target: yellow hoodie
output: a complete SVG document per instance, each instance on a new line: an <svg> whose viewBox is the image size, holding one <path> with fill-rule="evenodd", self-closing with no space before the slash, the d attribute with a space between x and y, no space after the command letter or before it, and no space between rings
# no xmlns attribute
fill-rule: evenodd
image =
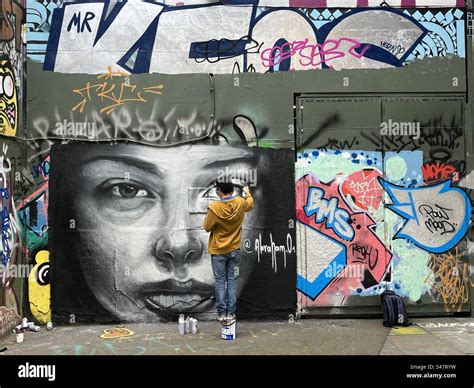
<svg viewBox="0 0 474 388"><path fill-rule="evenodd" d="M210 232L208 250L209 254L223 254L228 253L240 248L242 231L242 225L244 218L244 213L253 209L254 205L253 198L247 189L245 199L240 196L225 198L215 202L208 206L208 211L204 221L204 229L208 232Z"/></svg>

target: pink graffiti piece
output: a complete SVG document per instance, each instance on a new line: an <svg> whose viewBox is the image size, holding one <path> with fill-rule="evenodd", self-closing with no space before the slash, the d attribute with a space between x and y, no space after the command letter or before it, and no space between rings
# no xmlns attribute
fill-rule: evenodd
<svg viewBox="0 0 474 388"><path fill-rule="evenodd" d="M296 215L298 220L340 243L346 246L346 267L333 280L319 296L313 304L317 305L321 303L334 304L333 292L344 297L352 293L358 288L369 288L381 282L392 259L392 255L378 238L372 229L375 223L369 215L363 211L356 212L349 207L344 198L337 181L332 181L329 185L321 182L311 173L301 178L296 184ZM307 216L305 210L308 200L308 193L311 187L322 189L325 193L324 199L338 198L338 207L347 211L350 215L349 222L354 231L354 237L349 241L340 238L333 228L327 226L326 222L316 222L316 215ZM360 277L354 277L354 273L360 273ZM356 267L362 267L357 272Z"/></svg>
<svg viewBox="0 0 474 388"><path fill-rule="evenodd" d="M343 183L341 187L342 194L345 196L350 195L358 207L364 210L371 208L378 210L382 200L383 189L377 178L383 176L377 169L364 169L350 174Z"/></svg>
<svg viewBox="0 0 474 388"><path fill-rule="evenodd" d="M349 38L342 38L338 40L327 39L323 44L308 44L309 40L307 39L300 41L286 42L280 46L276 46L263 50L261 54L261 58L263 66L268 67L273 67L278 65L289 58L299 53L299 62L302 66L315 67L319 65L344 56L347 54L344 51L338 50L342 41L348 42L353 44L348 51L349 54L360 59L369 48L366 44L363 48L360 42ZM355 50L362 47L359 55Z"/></svg>

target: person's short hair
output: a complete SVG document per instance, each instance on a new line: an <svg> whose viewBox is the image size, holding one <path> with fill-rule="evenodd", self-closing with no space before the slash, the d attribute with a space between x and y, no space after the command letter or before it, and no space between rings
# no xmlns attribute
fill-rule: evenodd
<svg viewBox="0 0 474 388"><path fill-rule="evenodd" d="M216 182L216 187L224 194L232 194L234 190L234 185L230 182L222 182L218 180Z"/></svg>

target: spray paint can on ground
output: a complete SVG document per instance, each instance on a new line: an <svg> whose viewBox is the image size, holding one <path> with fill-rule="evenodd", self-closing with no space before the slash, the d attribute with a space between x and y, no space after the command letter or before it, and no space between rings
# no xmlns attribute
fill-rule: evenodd
<svg viewBox="0 0 474 388"><path fill-rule="evenodd" d="M197 319L191 317L190 320L190 331L192 334L196 334L198 333L197 320Z"/></svg>
<svg viewBox="0 0 474 388"><path fill-rule="evenodd" d="M221 321L222 326L221 329L221 338L225 340L235 340L236 338L236 321L237 320L234 319L230 320L225 320Z"/></svg>
<svg viewBox="0 0 474 388"><path fill-rule="evenodd" d="M184 335L185 333L185 322L184 315L182 314L179 315L178 324L178 331L180 335Z"/></svg>
<svg viewBox="0 0 474 388"><path fill-rule="evenodd" d="M29 330L35 332L39 332L41 328L38 326L33 323L35 322L29 322L28 325Z"/></svg>
<svg viewBox="0 0 474 388"><path fill-rule="evenodd" d="M190 321L189 317L186 317L185 322L185 333L188 334L190 333Z"/></svg>

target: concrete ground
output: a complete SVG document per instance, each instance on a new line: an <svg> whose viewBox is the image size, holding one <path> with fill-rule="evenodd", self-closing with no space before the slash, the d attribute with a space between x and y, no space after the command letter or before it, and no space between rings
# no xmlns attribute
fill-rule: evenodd
<svg viewBox="0 0 474 388"><path fill-rule="evenodd" d="M57 326L51 332L42 327L40 332L26 332L23 343L17 343L14 333L0 339L0 356L15 355L429 355L449 355L474 354L474 318L432 318L414 319L415 325L407 328L395 328L391 329L383 327L381 319L300 319L295 322L271 322L237 321L237 339L233 341L225 341L220 338L220 324L216 322L199 322L199 334L178 335L177 324L164 323L158 324L127 324L119 327L130 329L134 334L128 337L109 339L99 338L103 331L115 327L97 325Z"/></svg>

